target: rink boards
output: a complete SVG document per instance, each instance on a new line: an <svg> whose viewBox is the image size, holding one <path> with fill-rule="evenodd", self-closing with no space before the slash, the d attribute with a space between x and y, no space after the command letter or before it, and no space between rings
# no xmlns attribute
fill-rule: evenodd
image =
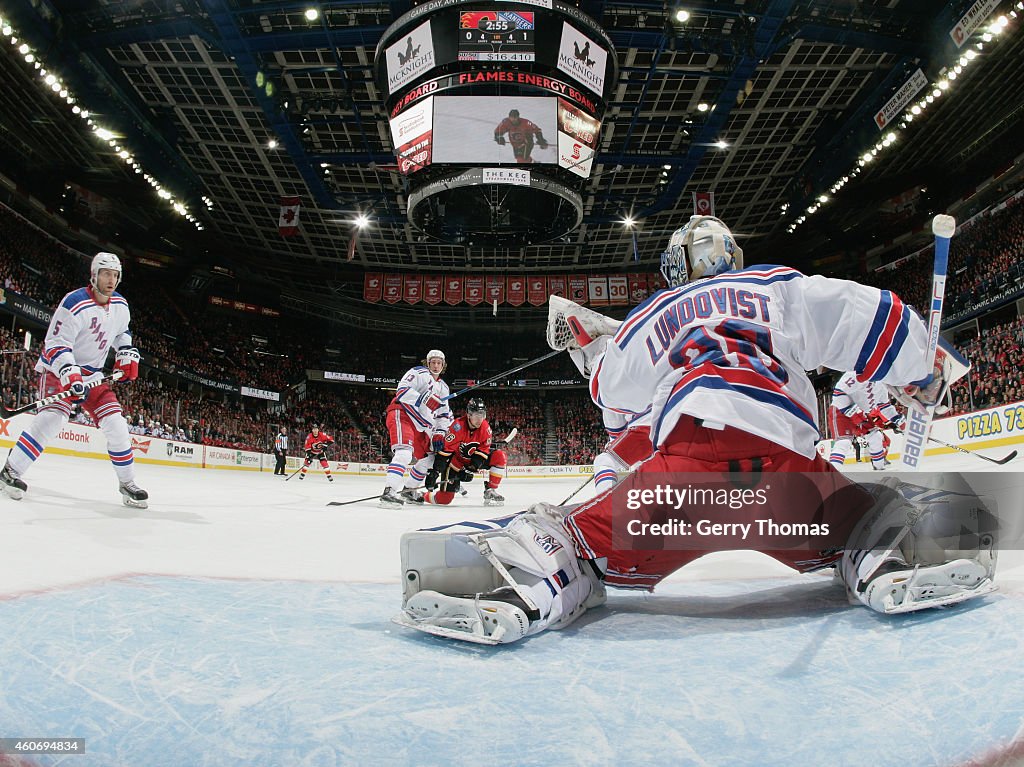
<svg viewBox="0 0 1024 767"><path fill-rule="evenodd" d="M145 464L248 471L273 471L276 463L274 455L230 448L188 443L132 434L135 461ZM930 434L937 440L962 447L989 448L1024 444L1024 403L1015 403L936 420ZM96 427L70 423L46 448L47 452L86 458L107 459L106 440ZM551 477L555 476L580 477L592 474L593 466L587 465L509 466L506 474L511 478ZM363 476L384 476L388 464L381 464L331 460L329 466L332 474ZM35 416L31 414L23 414L10 419L0 419L0 448L12 448L18 436ZM902 446L902 436L891 432L890 460L897 460ZM925 455L940 455L954 453L952 449L933 442ZM289 473L296 471L302 464L302 455L288 456L286 466ZM313 462L308 471L312 473L323 473L318 462ZM827 451L830 441L819 442L819 451Z"/></svg>

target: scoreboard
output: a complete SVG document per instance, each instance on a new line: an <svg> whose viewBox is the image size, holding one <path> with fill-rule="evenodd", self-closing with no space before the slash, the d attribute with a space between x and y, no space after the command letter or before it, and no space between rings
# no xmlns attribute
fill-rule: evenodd
<svg viewBox="0 0 1024 767"><path fill-rule="evenodd" d="M535 32L535 14L531 11L486 10L462 12L459 17L459 36L458 61L502 61L533 62L535 58L534 36Z"/></svg>

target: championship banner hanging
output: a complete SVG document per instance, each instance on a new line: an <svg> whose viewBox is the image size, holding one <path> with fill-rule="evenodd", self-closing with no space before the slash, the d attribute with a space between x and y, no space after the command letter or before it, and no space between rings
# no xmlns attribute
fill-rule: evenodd
<svg viewBox="0 0 1024 767"><path fill-rule="evenodd" d="M478 305L484 301L484 276L465 276L465 303L474 306Z"/></svg>
<svg viewBox="0 0 1024 767"><path fill-rule="evenodd" d="M608 280L606 276L592 276L588 278L589 300L590 305L595 306L605 306L609 304L608 291Z"/></svg>
<svg viewBox="0 0 1024 767"><path fill-rule="evenodd" d="M693 197L694 215L701 216L714 216L714 192L694 192Z"/></svg>
<svg viewBox="0 0 1024 767"><path fill-rule="evenodd" d="M385 302L392 304L396 303L402 299L402 290L403 280L402 275L398 274L384 274L383 298Z"/></svg>
<svg viewBox="0 0 1024 767"><path fill-rule="evenodd" d="M630 302L638 304L642 302L647 296L647 278L646 274L628 274Z"/></svg>
<svg viewBox="0 0 1024 767"><path fill-rule="evenodd" d="M625 275L614 275L608 277L608 288L609 304L621 306L629 304L628 277Z"/></svg>
<svg viewBox="0 0 1024 767"><path fill-rule="evenodd" d="M486 290L486 299L488 304L492 304L496 302L502 305L505 301L505 292L506 282L504 276L486 276L485 280Z"/></svg>
<svg viewBox="0 0 1024 767"><path fill-rule="evenodd" d="M401 274L384 274L384 300L390 303L398 303L401 299Z"/></svg>
<svg viewBox="0 0 1024 767"><path fill-rule="evenodd" d="M581 276L571 276L568 278L569 294L568 298L577 304L584 305L588 303L588 295L586 278Z"/></svg>
<svg viewBox="0 0 1024 767"><path fill-rule="evenodd" d="M299 197L281 197L280 201L279 224L279 234L283 237L293 236L298 233L299 214L301 205Z"/></svg>
<svg viewBox="0 0 1024 767"><path fill-rule="evenodd" d="M404 302L410 304L418 304L422 298L422 291L423 279L422 275L406 275L404 282Z"/></svg>
<svg viewBox="0 0 1024 767"><path fill-rule="evenodd" d="M444 298L445 303L453 306L463 302L463 277L459 276L449 276L445 277Z"/></svg>
<svg viewBox="0 0 1024 767"><path fill-rule="evenodd" d="M522 277L508 277L507 304L514 306L520 306L525 302L526 284L526 280Z"/></svg>
<svg viewBox="0 0 1024 767"><path fill-rule="evenodd" d="M379 273L366 273L364 276L364 300L371 303L377 303L381 300L382 290L383 275Z"/></svg>
<svg viewBox="0 0 1024 767"><path fill-rule="evenodd" d="M444 283L444 278L440 275L424 275L423 297L423 301L430 305L436 305L441 302Z"/></svg>
<svg viewBox="0 0 1024 767"><path fill-rule="evenodd" d="M566 298L567 288L566 276L562 275L548 276L548 286L547 293L550 295L555 295Z"/></svg>
<svg viewBox="0 0 1024 767"><path fill-rule="evenodd" d="M527 279L528 300L531 305L540 306L546 303L548 295L547 290L547 279L543 276L532 276Z"/></svg>

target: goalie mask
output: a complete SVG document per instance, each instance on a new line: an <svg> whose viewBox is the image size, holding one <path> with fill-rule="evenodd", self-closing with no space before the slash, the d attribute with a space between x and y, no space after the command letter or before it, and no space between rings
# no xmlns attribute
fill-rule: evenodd
<svg viewBox="0 0 1024 767"><path fill-rule="evenodd" d="M661 272L670 287L678 287L692 280L713 276L743 267L743 253L729 229L720 219L710 216L693 216L684 226L673 233L668 246L661 256Z"/></svg>

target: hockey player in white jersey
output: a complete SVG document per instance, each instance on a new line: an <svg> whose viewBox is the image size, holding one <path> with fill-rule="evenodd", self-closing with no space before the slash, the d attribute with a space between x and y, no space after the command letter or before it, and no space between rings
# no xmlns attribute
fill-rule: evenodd
<svg viewBox="0 0 1024 767"><path fill-rule="evenodd" d="M838 467L843 465L855 439L861 436L866 438L872 466L876 470L884 470L887 463L886 459L887 449L883 432L876 419L898 430L902 428L906 419L890 401L889 391L885 384L875 381L860 381L854 370L843 373L833 390L829 414L832 436L834 440L829 461Z"/></svg>
<svg viewBox="0 0 1024 767"><path fill-rule="evenodd" d="M122 270L120 260L115 254L100 252L91 260L90 285L66 294L55 310L35 370L40 373L39 399L64 391L72 391L72 396L40 408L31 425L21 433L0 475L6 494L15 499L22 498L28 486L22 478L68 421L74 403L80 403L105 434L109 456L118 480L120 493L125 505L147 509L149 495L136 484L131 439L122 409L112 388L105 383L90 388L85 385L102 378L102 369L111 349L115 350L114 369L122 381L132 381L138 376L139 352L132 345L129 304L115 289L121 280Z"/></svg>
<svg viewBox="0 0 1024 767"><path fill-rule="evenodd" d="M547 340L554 349L566 349L589 382L592 399L601 409L636 415L650 411L653 454L614 489L572 509L541 504L513 518L406 534L402 541L404 601L396 622L434 634L488 644L512 642L547 629L565 627L586 610L604 601L604 584L649 590L677 569L707 552L689 548L613 546L616 504L620 521L628 492L649 490L653 479L697 473L715 474L789 472L818 478L809 504L791 504L793 519L833 522L838 530L851 532L870 505L867 494L853 487L855 502L825 506L824 499L850 494L851 484L817 453L816 394L804 371L823 366L854 370L859 378L889 383L912 407L932 407L968 366L950 350L940 351L932 370L926 369L926 324L892 293L846 281L806 275L785 266L743 267L742 252L728 228L715 217L695 217L673 234L662 262L673 286L655 294L620 323L555 296L551 300ZM843 550L846 538L835 548L764 549L768 554L802 572L850 561L841 570L851 594L864 604L887 613L914 610L975 597L991 588L992 564L976 551L935 566L914 558L916 549L892 548L857 564ZM885 578L885 598L869 599L873 577ZM629 519L648 523L650 508L640 506ZM879 544L874 527L863 534L865 548ZM927 507L901 517L909 521L926 516ZM889 503L885 507L897 516L902 505Z"/></svg>
<svg viewBox="0 0 1024 767"><path fill-rule="evenodd" d="M448 385L440 378L446 367L445 354L439 350L432 350L427 353L422 366L416 366L407 371L399 382L395 396L387 407L385 416L393 453L387 472L386 485L380 499L381 506L395 508L402 506L407 501L422 504L422 500L414 490L403 490L404 478L407 467L427 455L429 451L438 452L444 448L444 437L453 419L452 412L446 401L450 392Z"/></svg>

